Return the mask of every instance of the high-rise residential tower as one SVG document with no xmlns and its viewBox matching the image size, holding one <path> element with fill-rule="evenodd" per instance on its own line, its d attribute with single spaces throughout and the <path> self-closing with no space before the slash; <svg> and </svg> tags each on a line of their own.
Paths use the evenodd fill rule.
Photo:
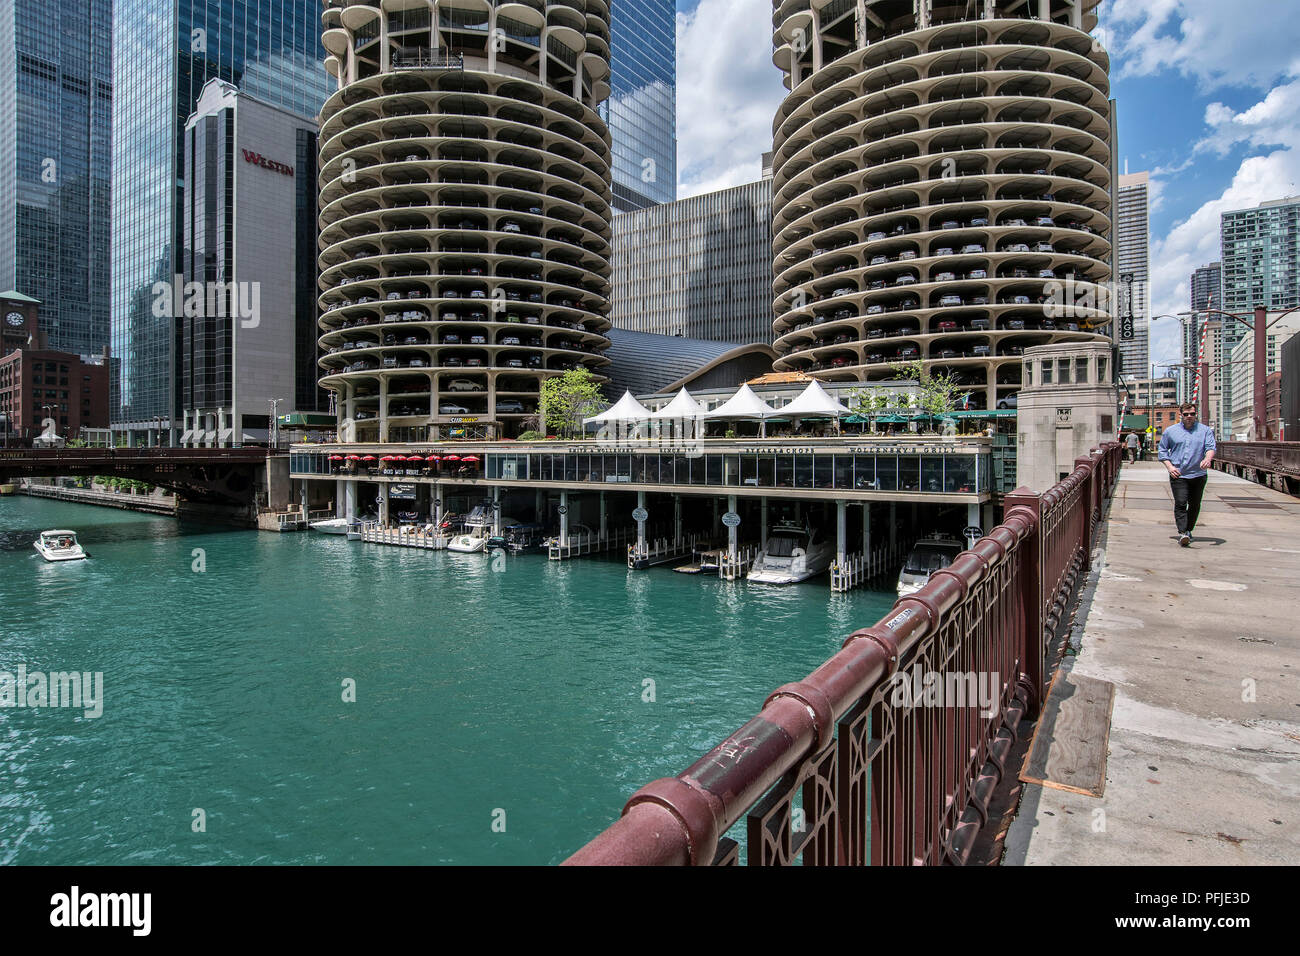
<svg viewBox="0 0 1300 956">
<path fill-rule="evenodd" d="M 1190 277 L 1190 306 L 1192 311 L 1198 311 L 1213 307 L 1217 309 L 1223 309 L 1222 280 L 1222 263 L 1212 262 L 1197 268 Z"/>
<path fill-rule="evenodd" d="M 113 428 L 135 434 L 133 440 L 166 441 L 176 436 L 183 412 L 175 385 L 175 365 L 182 329 L 172 306 L 175 277 L 182 274 L 184 148 L 185 126 L 208 79 L 220 78 L 264 102 L 304 116 L 315 116 L 330 90 L 319 33 L 322 0 L 262 0 L 256 4 L 220 0 L 117 0 L 114 6 L 114 63 L 112 289 Z"/>
<path fill-rule="evenodd" d="M 1190 312 L 1180 314 L 1182 355 L 1183 366 L 1179 376 L 1180 390 L 1179 401 L 1189 401 L 1194 391 L 1201 351 L 1201 336 L 1207 316 L 1201 313 L 1208 309 L 1223 309 L 1221 274 L 1221 262 L 1212 262 L 1195 269 L 1189 280 Z"/>
<path fill-rule="evenodd" d="M 1144 171 L 1120 176 L 1117 202 L 1116 285 L 1121 313 L 1131 310 L 1133 338 L 1127 341 L 1118 335 L 1121 376 L 1147 378 L 1149 374 L 1149 174 Z"/>
<path fill-rule="evenodd" d="M 612 0 L 610 30 L 611 94 L 598 110 L 608 126 L 612 143 L 612 180 L 614 212 L 625 212 L 676 199 L 675 70 L 675 5 L 669 0 Z"/>
<path fill-rule="evenodd" d="M 1261 304 L 1271 311 L 1280 311 L 1300 304 L 1300 196 L 1261 203 L 1258 207 L 1223 212 L 1221 219 L 1223 309 L 1230 313 L 1247 312 Z"/>
<path fill-rule="evenodd" d="M 55 16 L 48 0 L 0 0 L 0 289 L 12 289 L 41 301 L 40 324 L 51 349 L 84 354 L 100 354 L 109 341 L 109 247 L 113 78 L 112 60 L 113 0 L 87 0 L 59 5 Z"/>
<path fill-rule="evenodd" d="M 1022 376 L 1019 355 L 1028 346 L 1058 341 L 1103 340 L 1111 319 L 1106 283 L 1111 277 L 1112 108 L 1108 100 L 1108 56 L 1087 32 L 1095 26 L 1094 1 L 1050 0 L 1027 3 L 878 0 L 807 5 L 806 0 L 774 0 L 774 59 L 791 91 L 774 117 L 773 241 L 776 369 L 809 371 L 825 379 L 877 380 L 895 376 L 894 363 L 916 359 L 952 372 L 987 406 L 1010 404 Z"/>
<path fill-rule="evenodd" d="M 326 67 L 339 87 L 322 109 L 320 136 L 320 281 L 322 386 L 336 393 L 341 438 L 360 441 L 515 435 L 537 415 L 541 382 L 570 368 L 603 368 L 609 323 L 611 207 L 609 131 L 596 109 L 610 93 L 609 11 L 603 0 L 466 5 L 440 9 L 436 25 L 428 7 L 331 0 L 323 17 Z"/>
<path fill-rule="evenodd" d="M 1271 311 L 1281 311 L 1300 304 L 1300 195 L 1261 203 L 1258 207 L 1228 211 L 1221 214 L 1221 247 L 1223 304 L 1217 307 L 1229 313 L 1248 313 L 1260 304 Z M 1222 353 L 1229 357 L 1239 341 L 1251 333 L 1241 322 L 1225 318 L 1222 335 Z M 1231 411 L 1235 403 L 1233 375 L 1226 375 L 1223 380 L 1224 400 L 1223 433 L 1230 431 Z"/>
</svg>

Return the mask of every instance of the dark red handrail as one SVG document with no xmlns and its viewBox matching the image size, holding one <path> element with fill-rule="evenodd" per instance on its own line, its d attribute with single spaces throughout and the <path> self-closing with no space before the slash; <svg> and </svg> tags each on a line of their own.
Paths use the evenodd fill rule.
<svg viewBox="0 0 1300 956">
<path fill-rule="evenodd" d="M 1005 521 L 935 575 L 919 593 L 899 600 L 883 621 L 850 634 L 840 651 L 801 681 L 776 689 L 755 717 L 679 775 L 650 783 L 631 796 L 620 819 L 566 861 L 568 865 L 702 865 L 738 863 L 738 845 L 723 835 L 746 814 L 749 864 L 781 865 L 801 857 L 805 864 L 934 864 L 963 862 L 983 819 L 1021 718 L 1039 708 L 1053 664 L 1053 639 L 1075 585 L 1089 565 L 1092 539 L 1119 472 L 1120 445 L 1111 443 L 1076 461 L 1075 472 L 1041 496 L 1020 488 L 1005 499 Z M 987 709 L 968 706 L 927 707 L 899 699 L 900 681 L 913 686 L 925 675 L 987 675 L 993 690 Z"/>
</svg>

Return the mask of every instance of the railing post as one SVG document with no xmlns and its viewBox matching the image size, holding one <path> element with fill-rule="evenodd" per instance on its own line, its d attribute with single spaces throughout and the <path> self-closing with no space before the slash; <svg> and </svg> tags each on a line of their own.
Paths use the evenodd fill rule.
<svg viewBox="0 0 1300 956">
<path fill-rule="evenodd" d="M 1020 596 L 1017 608 L 1020 620 L 1021 665 L 1023 669 L 1023 681 L 1030 692 L 1027 719 L 1036 719 L 1045 691 L 1043 623 L 1043 578 L 1042 553 L 1044 548 L 1041 497 L 1023 485 L 1004 497 L 1004 523 L 1018 511 L 1030 520 L 1033 529 L 1018 545 L 1019 558 L 1017 566 L 1015 587 Z"/>
<path fill-rule="evenodd" d="M 1091 544 L 1093 520 L 1096 513 L 1096 490 L 1097 486 L 1096 461 L 1093 457 L 1075 458 L 1076 469 L 1082 467 L 1087 469 L 1087 475 L 1080 497 L 1083 513 L 1081 521 L 1080 542 L 1083 558 L 1081 569 L 1084 573 L 1090 571 Z"/>
</svg>

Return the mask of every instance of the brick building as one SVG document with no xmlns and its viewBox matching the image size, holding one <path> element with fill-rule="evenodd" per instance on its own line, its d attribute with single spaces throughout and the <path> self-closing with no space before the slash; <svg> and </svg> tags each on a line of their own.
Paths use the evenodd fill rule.
<svg viewBox="0 0 1300 956">
<path fill-rule="evenodd" d="M 82 356 L 72 353 L 49 350 L 38 325 L 38 301 L 12 292 L 0 293 L 0 445 L 27 444 L 42 432 L 42 421 L 50 417 L 56 422 L 56 433 L 67 440 L 79 437 L 83 428 L 107 428 L 109 423 L 109 386 L 107 349 L 102 356 Z"/>
</svg>

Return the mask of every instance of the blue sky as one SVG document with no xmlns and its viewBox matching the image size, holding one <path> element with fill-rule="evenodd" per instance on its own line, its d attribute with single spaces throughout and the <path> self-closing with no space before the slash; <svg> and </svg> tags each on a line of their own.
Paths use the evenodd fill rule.
<svg viewBox="0 0 1300 956">
<path fill-rule="evenodd" d="M 1196 266 L 1219 259 L 1218 221 L 1223 211 L 1300 193 L 1300 14 L 1295 0 L 1266 0 L 1242 6 L 1217 0 L 1102 0 L 1098 35 L 1112 56 L 1112 94 L 1118 102 L 1120 163 L 1133 172 L 1148 170 L 1152 177 L 1151 240 L 1152 315 L 1188 309 L 1188 277 Z M 770 148 L 772 114 L 785 93 L 779 72 L 771 63 L 771 1 L 763 0 L 677 0 L 678 87 L 677 94 L 679 197 L 758 179 L 761 153 Z M 1152 324 L 1152 361 L 1178 362 L 1178 323 L 1167 319 Z"/>
</svg>

